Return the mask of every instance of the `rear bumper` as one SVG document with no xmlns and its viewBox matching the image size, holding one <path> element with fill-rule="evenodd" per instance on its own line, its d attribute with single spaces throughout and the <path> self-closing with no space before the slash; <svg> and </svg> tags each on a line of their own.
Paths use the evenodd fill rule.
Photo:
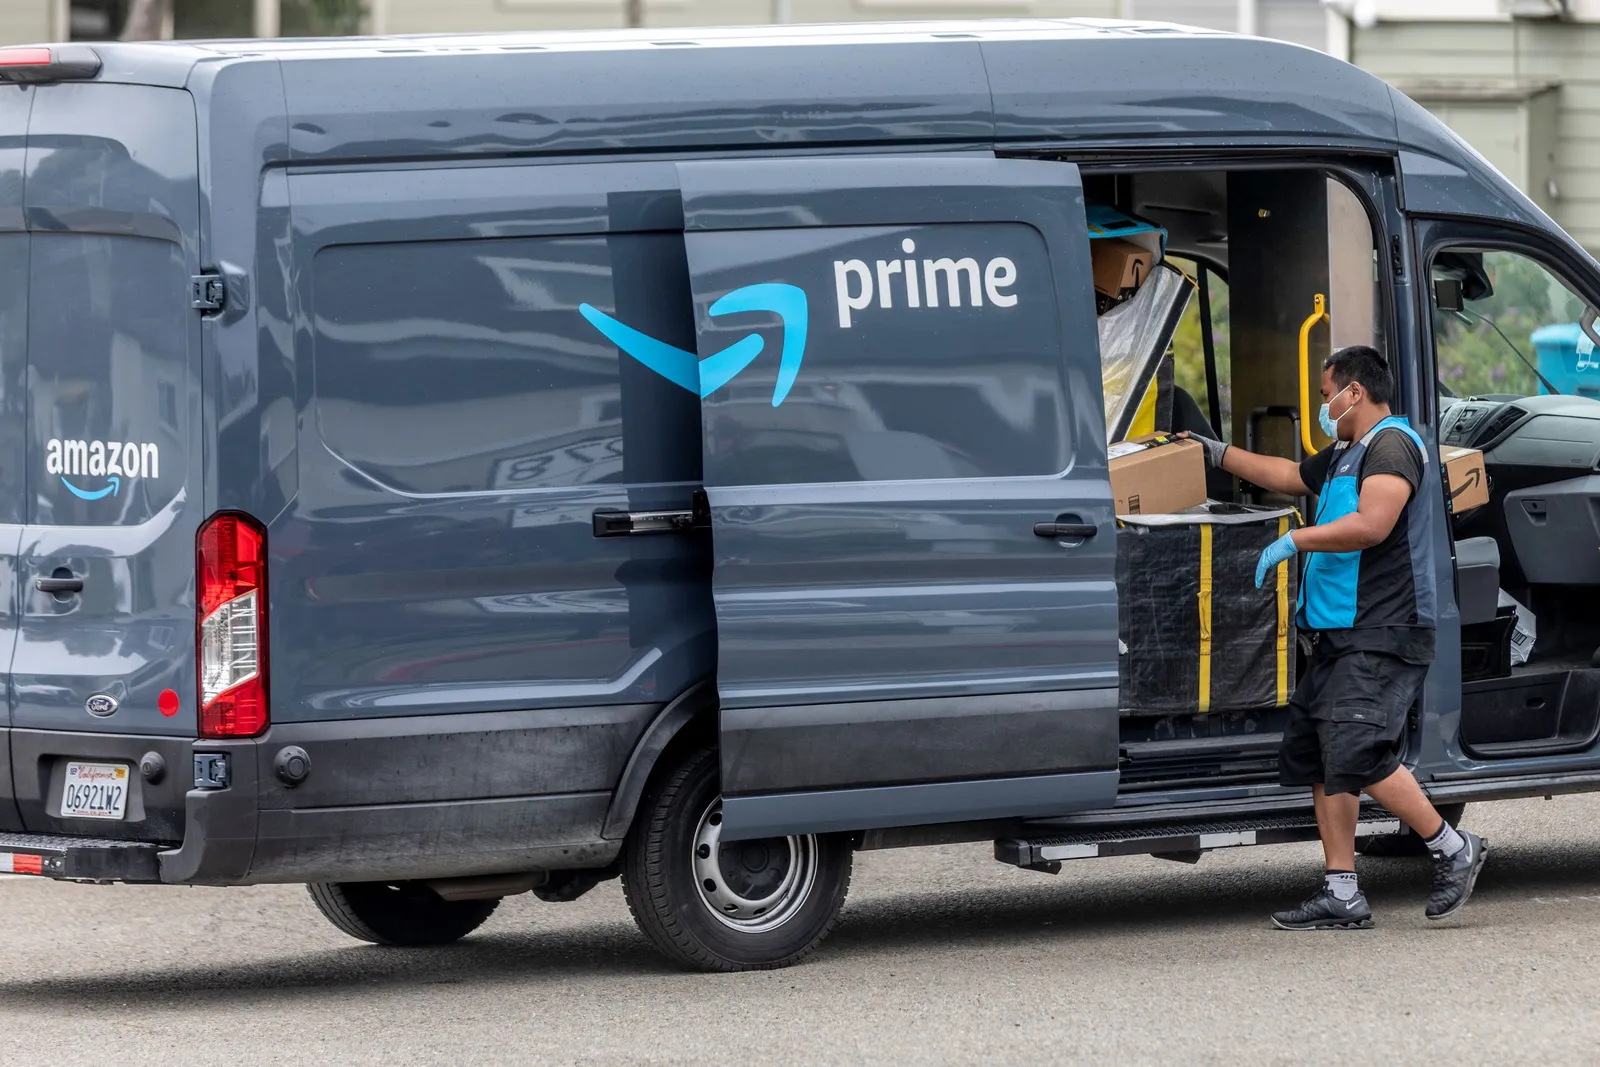
<svg viewBox="0 0 1600 1067">
<path fill-rule="evenodd" d="M 616 858 L 622 842 L 601 836 L 621 767 L 651 709 L 598 709 L 589 717 L 569 709 L 556 714 L 460 715 L 277 727 L 260 739 L 224 742 L 140 736 L 0 729 L 0 755 L 9 747 L 12 788 L 0 794 L 0 835 L 15 842 L 21 873 L 71 879 L 213 885 L 330 881 L 401 880 L 605 867 Z M 124 762 L 133 770 L 127 819 L 103 824 L 56 818 L 51 806 L 59 797 L 59 767 L 68 758 Z M 274 772 L 274 759 L 289 744 L 309 753 L 313 769 L 305 783 L 289 788 Z M 226 783 L 197 789 L 195 756 L 226 758 Z M 152 783 L 137 770 L 143 756 L 160 751 L 166 772 Z M 16 814 L 4 814 L 14 796 Z"/>
<path fill-rule="evenodd" d="M 72 880 L 152 883 L 160 881 L 157 845 L 140 842 L 35 834 L 0 833 L 0 873 L 23 874 Z"/>
</svg>

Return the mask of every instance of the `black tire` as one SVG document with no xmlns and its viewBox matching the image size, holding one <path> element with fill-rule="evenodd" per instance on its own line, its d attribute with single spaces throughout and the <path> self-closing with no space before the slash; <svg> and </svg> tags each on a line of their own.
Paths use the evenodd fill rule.
<svg viewBox="0 0 1600 1067">
<path fill-rule="evenodd" d="M 1415 833 L 1409 832 L 1357 839 L 1356 850 L 1359 855 L 1383 858 L 1421 857 L 1427 855 L 1427 850 L 1422 839 Z M 1467 805 L 1459 804 L 1436 806 L 1439 813 L 1451 826 L 1458 826 Z"/>
<path fill-rule="evenodd" d="M 653 785 L 639 811 L 624 847 L 621 880 L 630 910 L 641 931 L 670 959 L 690 969 L 721 972 L 773 969 L 794 964 L 810 953 L 832 930 L 847 895 L 853 864 L 852 845 L 845 835 L 810 835 L 719 845 L 714 857 L 706 835 L 720 842 L 720 790 L 717 752 L 709 747 L 692 753 Z M 729 882 L 702 892 L 709 863 L 709 873 L 729 873 Z M 725 917 L 713 909 L 716 899 L 727 900 Z M 775 898 L 769 908 L 755 909 L 753 905 Z"/>
<path fill-rule="evenodd" d="M 354 938 L 380 945 L 410 947 L 433 946 L 453 943 L 478 928 L 496 910 L 500 899 L 446 901 L 424 886 L 413 883 L 370 883 L 316 883 L 306 886 L 318 909 L 335 927 Z"/>
</svg>

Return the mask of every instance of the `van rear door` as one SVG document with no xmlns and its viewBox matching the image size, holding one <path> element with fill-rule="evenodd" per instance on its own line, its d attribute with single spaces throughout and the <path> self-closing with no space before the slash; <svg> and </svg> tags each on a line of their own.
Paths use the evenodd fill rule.
<svg viewBox="0 0 1600 1067">
<path fill-rule="evenodd" d="M 17 554 L 21 538 L 25 496 L 26 340 L 29 283 L 29 241 L 24 221 L 22 192 L 27 120 L 32 101 L 30 92 L 0 92 L 0 681 L 0 799 L 0 831 L 21 828 L 13 797 L 10 762 L 10 732 L 13 695 L 10 673 L 16 638 L 18 601 Z"/>
<path fill-rule="evenodd" d="M 1069 812 L 1111 803 L 1118 778 L 1116 553 L 1086 227 L 1080 177 L 1072 165 L 968 155 L 690 162 L 678 164 L 698 333 L 705 478 L 713 526 L 725 836 L 742 837 Z"/>
<path fill-rule="evenodd" d="M 28 395 L 25 527 L 20 551 L 21 617 L 14 664 L 12 760 L 22 821 L 31 831 L 171 841 L 181 839 L 190 740 L 195 736 L 194 600 L 195 537 L 203 512 L 199 463 L 199 316 L 190 308 L 190 276 L 199 273 L 195 117 L 191 97 L 181 90 L 71 82 L 35 88 L 28 137 L 24 199 L 32 247 L 27 326 Z M 115 790 L 74 790 L 76 808 L 62 809 L 69 775 L 128 787 L 118 813 Z M 145 781 L 137 769 L 146 751 L 161 755 L 166 771 Z"/>
</svg>

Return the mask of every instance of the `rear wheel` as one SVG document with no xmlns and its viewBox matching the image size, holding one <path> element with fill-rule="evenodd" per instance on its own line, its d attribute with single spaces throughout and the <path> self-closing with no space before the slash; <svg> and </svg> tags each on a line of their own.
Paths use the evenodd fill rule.
<svg viewBox="0 0 1600 1067">
<path fill-rule="evenodd" d="M 380 945 L 413 947 L 441 945 L 455 942 L 480 926 L 497 909 L 499 899 L 446 901 L 425 886 L 413 883 L 371 883 L 313 883 L 307 887 L 318 909 L 337 928 L 354 938 Z"/>
<path fill-rule="evenodd" d="M 626 899 L 638 926 L 663 953 L 682 965 L 706 971 L 734 971 L 777 968 L 795 963 L 816 947 L 833 927 L 848 891 L 853 857 L 849 840 L 841 835 L 798 835 L 729 843 L 722 840 L 722 812 L 716 751 L 704 748 L 690 755 L 655 786 L 642 807 L 624 848 L 622 878 Z"/>
<path fill-rule="evenodd" d="M 1356 850 L 1360 855 L 1386 858 L 1423 856 L 1427 854 L 1425 843 L 1415 832 L 1408 832 L 1361 838 L 1357 839 Z M 1438 813 L 1452 826 L 1458 826 L 1467 805 L 1463 804 L 1437 806 Z"/>
</svg>

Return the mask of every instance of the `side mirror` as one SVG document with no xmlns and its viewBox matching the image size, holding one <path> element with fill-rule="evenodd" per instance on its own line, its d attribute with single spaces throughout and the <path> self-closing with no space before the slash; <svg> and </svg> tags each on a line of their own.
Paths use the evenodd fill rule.
<svg viewBox="0 0 1600 1067">
<path fill-rule="evenodd" d="M 1462 282 L 1458 279 L 1439 277 L 1434 280 L 1434 297 L 1436 306 L 1440 311 L 1449 312 L 1461 312 L 1464 307 Z"/>
<path fill-rule="evenodd" d="M 1597 317 L 1597 309 L 1591 306 L 1586 308 L 1580 320 L 1580 330 L 1600 349 L 1600 329 L 1597 329 L 1596 321 Z"/>
</svg>

